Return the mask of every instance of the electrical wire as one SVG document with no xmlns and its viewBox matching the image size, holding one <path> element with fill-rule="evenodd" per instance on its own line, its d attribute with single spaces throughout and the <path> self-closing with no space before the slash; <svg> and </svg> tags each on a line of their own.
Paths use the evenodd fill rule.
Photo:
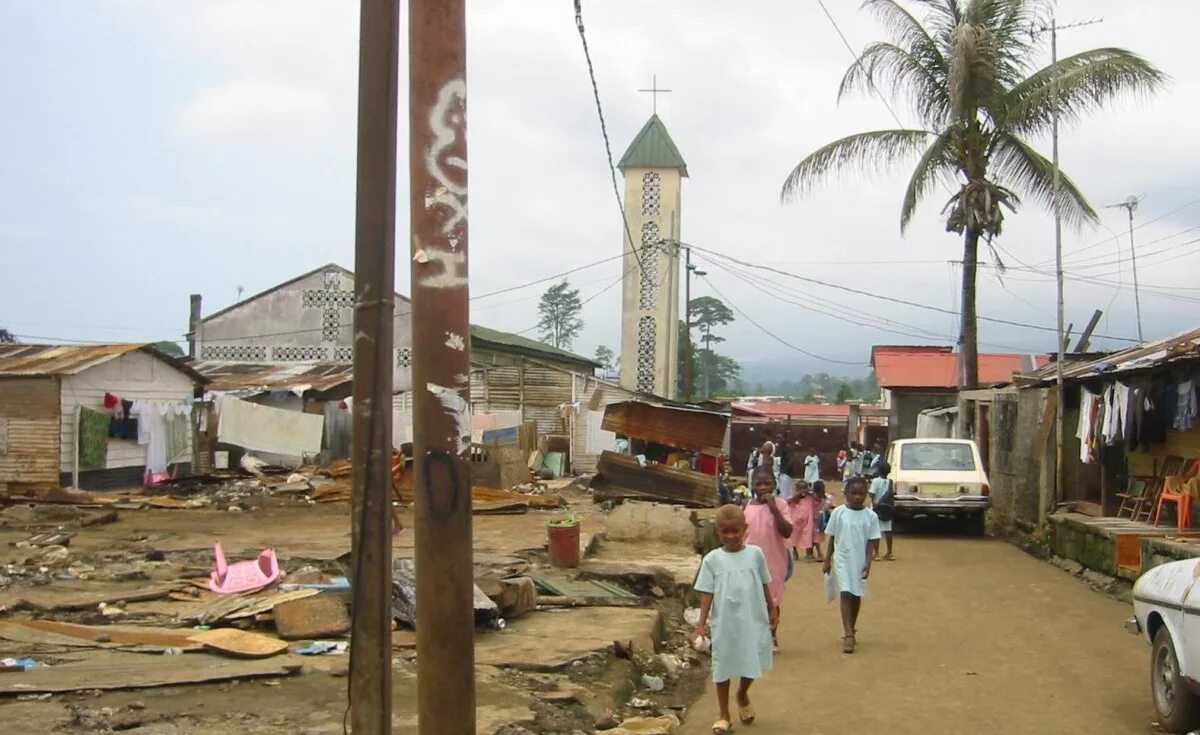
<svg viewBox="0 0 1200 735">
<path fill-rule="evenodd" d="M 1187 208 L 1200 204 L 1200 196 L 1176 208 L 1156 217 L 1136 225 L 1133 229 L 1135 231 L 1160 221 Z M 1086 246 L 1064 252 L 1064 258 L 1068 256 L 1103 246 L 1108 243 L 1108 237 Z M 1050 259 L 1038 263 L 1039 266 L 1046 266 L 1054 262 Z"/>
<path fill-rule="evenodd" d="M 859 67 L 868 83 L 901 130 L 905 127 L 887 99 L 880 91 L 862 65 L 859 54 L 855 51 L 837 22 L 826 6 L 824 0 L 816 0 L 844 45 L 854 59 L 855 65 Z"/>
<path fill-rule="evenodd" d="M 631 234 L 623 201 L 620 194 L 613 157 L 592 60 L 591 58 L 582 17 L 582 0 L 574 0 L 575 20 L 584 53 L 602 134 L 611 180 L 614 195 L 620 215 L 629 251 L 633 253 L 639 269 L 644 267 Z"/>
</svg>

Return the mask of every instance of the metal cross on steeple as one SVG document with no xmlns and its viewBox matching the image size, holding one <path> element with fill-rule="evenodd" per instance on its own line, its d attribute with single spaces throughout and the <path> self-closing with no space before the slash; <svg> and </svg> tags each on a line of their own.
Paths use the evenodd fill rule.
<svg viewBox="0 0 1200 735">
<path fill-rule="evenodd" d="M 652 87 L 649 89 L 640 89 L 637 91 L 644 93 L 652 93 L 653 114 L 657 115 L 657 93 L 670 93 L 674 90 L 666 89 L 661 89 L 657 87 L 657 77 L 655 74 L 652 78 Z"/>
</svg>

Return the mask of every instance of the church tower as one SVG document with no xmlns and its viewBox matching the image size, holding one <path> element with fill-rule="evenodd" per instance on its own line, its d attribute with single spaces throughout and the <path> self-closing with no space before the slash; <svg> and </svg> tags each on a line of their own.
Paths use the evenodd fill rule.
<svg viewBox="0 0 1200 735">
<path fill-rule="evenodd" d="M 686 165 L 660 118 L 655 114 L 645 124 L 621 159 L 619 165 L 625 179 L 625 211 L 627 228 L 622 231 L 624 269 L 620 366 L 620 383 L 624 387 L 669 398 L 675 398 L 677 385 L 680 262 L 679 258 L 681 187 L 682 179 L 688 175 Z"/>
</svg>

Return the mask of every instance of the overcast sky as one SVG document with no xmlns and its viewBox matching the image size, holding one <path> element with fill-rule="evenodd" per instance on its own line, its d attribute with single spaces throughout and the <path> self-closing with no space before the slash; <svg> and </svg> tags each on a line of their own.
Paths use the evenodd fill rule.
<svg viewBox="0 0 1200 735">
<path fill-rule="evenodd" d="M 239 285 L 250 295 L 329 261 L 353 267 L 357 42 L 357 3 L 341 0 L 5 0 L 0 3 L 0 84 L 4 91 L 0 193 L 0 324 L 24 336 L 106 341 L 178 339 L 185 330 L 189 292 L 203 293 L 206 314 L 232 303 Z M 897 223 L 906 172 L 836 179 L 799 204 L 780 206 L 779 187 L 792 166 L 818 146 L 849 133 L 895 126 L 882 102 L 866 96 L 838 105 L 836 87 L 851 57 L 815 0 L 762 0 L 738 5 L 716 0 L 584 0 L 585 22 L 616 158 L 650 114 L 650 76 L 674 92 L 659 97 L 659 112 L 690 167 L 683 194 L 682 237 L 698 246 L 862 291 L 861 296 L 747 270 L 810 295 L 798 297 L 763 279 L 753 285 L 697 254 L 712 283 L 695 282 L 693 295 L 721 293 L 766 329 L 742 319 L 728 329 L 725 351 L 744 361 L 798 356 L 766 333 L 818 354 L 862 364 L 874 343 L 953 342 L 954 316 L 875 300 L 872 293 L 956 310 L 961 240 L 943 231 L 939 214 L 947 194 L 935 192 L 903 238 Z M 570 0 L 469 0 L 468 5 L 471 289 L 480 294 L 542 278 L 619 253 L 621 228 Z M 1061 33 L 1060 55 L 1113 44 L 1140 52 L 1174 78 L 1168 91 L 1150 102 L 1121 105 L 1064 132 L 1062 163 L 1098 207 L 1141 194 L 1137 238 L 1145 336 L 1160 337 L 1195 325 L 1200 252 L 1200 150 L 1194 136 L 1200 89 L 1194 58 L 1200 5 L 1192 0 L 1062 0 L 1060 23 L 1102 16 L 1105 23 Z M 1068 320 L 1080 326 L 1095 308 L 1106 308 L 1103 334 L 1136 338 L 1125 210 L 1104 209 L 1104 227 L 1065 234 L 1068 274 L 1093 280 L 1068 282 Z M 981 270 L 980 314 L 1028 324 L 1054 325 L 1053 227 L 1032 202 L 1007 221 L 1001 243 L 1008 265 L 1028 264 L 1044 273 L 1013 270 L 1001 282 Z M 472 321 L 515 332 L 533 326 L 542 285 L 473 302 Z M 619 345 L 619 286 L 587 303 L 578 352 Z M 1052 333 L 983 322 L 982 350 L 1051 350 Z M 854 48 L 883 37 L 882 28 L 849 0 L 826 1 Z M 617 260 L 572 275 L 586 299 L 621 276 Z M 406 242 L 407 161 L 401 160 L 399 242 Z M 920 337 L 883 331 L 860 323 L 921 328 Z M 397 272 L 399 291 L 407 293 L 408 270 Z M 401 110 L 400 137 L 407 137 L 406 110 Z M 830 364 L 831 373 L 862 369 Z"/>
</svg>

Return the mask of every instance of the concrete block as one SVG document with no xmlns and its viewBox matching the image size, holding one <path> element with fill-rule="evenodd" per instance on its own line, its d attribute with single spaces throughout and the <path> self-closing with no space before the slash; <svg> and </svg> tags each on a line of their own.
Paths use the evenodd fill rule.
<svg viewBox="0 0 1200 735">
<path fill-rule="evenodd" d="M 500 594 L 497 600 L 502 616 L 511 620 L 536 609 L 537 605 L 537 595 L 532 579 L 527 576 L 500 580 Z"/>
<path fill-rule="evenodd" d="M 351 622 L 345 602 L 335 597 L 317 596 L 278 605 L 274 609 L 274 620 L 277 631 L 282 638 L 290 640 L 304 640 L 344 634 L 350 630 Z"/>
<path fill-rule="evenodd" d="M 618 541 L 649 540 L 670 543 L 678 543 L 690 546 L 694 539 L 694 532 L 691 520 L 692 510 L 679 506 L 638 501 L 627 501 L 611 510 L 605 522 L 607 538 Z"/>
</svg>

